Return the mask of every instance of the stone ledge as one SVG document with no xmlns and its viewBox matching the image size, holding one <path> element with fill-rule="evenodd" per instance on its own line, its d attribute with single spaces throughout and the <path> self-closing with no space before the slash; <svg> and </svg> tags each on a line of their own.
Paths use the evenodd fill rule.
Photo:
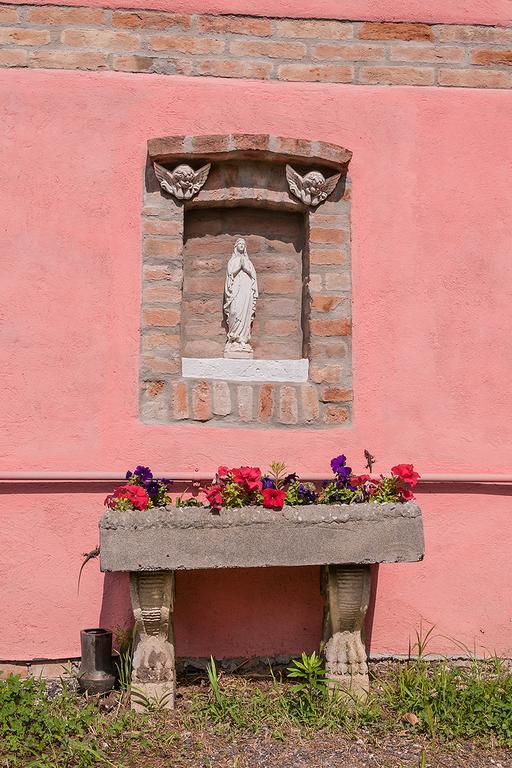
<svg viewBox="0 0 512 768">
<path fill-rule="evenodd" d="M 217 516 L 204 509 L 170 507 L 142 512 L 119 512 L 108 510 L 100 522 L 100 562 L 102 571 L 137 571 L 343 564 L 362 564 L 417 561 L 423 559 L 424 545 L 421 511 L 415 503 L 382 504 L 316 505 L 300 507 L 286 507 L 278 513 L 258 507 L 224 510 Z"/>
<path fill-rule="evenodd" d="M 183 358 L 182 360 L 182 374 L 184 378 L 225 380 L 229 381 L 264 382 L 288 382 L 301 383 L 308 381 L 309 359 L 290 360 L 242 359 L 214 358 Z"/>
</svg>

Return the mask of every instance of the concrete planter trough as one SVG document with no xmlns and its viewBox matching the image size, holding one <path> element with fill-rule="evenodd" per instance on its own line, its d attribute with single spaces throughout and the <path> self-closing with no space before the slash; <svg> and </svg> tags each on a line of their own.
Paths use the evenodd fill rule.
<svg viewBox="0 0 512 768">
<path fill-rule="evenodd" d="M 175 688 L 175 659 L 172 620 L 174 597 L 174 574 L 176 570 L 223 568 L 322 565 L 322 590 L 324 598 L 324 628 L 325 654 L 329 677 L 352 695 L 363 696 L 368 690 L 367 658 L 362 636 L 364 620 L 370 598 L 370 565 L 377 563 L 412 562 L 422 560 L 424 552 L 422 516 L 417 503 L 288 506 L 277 512 L 258 507 L 224 510 L 215 516 L 205 509 L 168 507 L 142 511 L 119 512 L 108 509 L 100 522 L 100 562 L 102 571 L 130 571 L 131 597 L 137 628 L 132 681 L 132 703 L 137 708 L 142 708 L 149 698 L 158 699 L 169 707 L 173 707 Z"/>
</svg>

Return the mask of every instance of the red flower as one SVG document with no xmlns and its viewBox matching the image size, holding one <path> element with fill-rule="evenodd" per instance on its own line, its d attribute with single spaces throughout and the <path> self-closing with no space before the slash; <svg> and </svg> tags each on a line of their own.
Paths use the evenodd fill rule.
<svg viewBox="0 0 512 768">
<path fill-rule="evenodd" d="M 367 474 L 362 474 L 364 475 L 356 476 L 351 476 L 349 479 L 350 485 L 354 487 L 355 486 L 361 486 L 370 481 L 371 477 Z"/>
<path fill-rule="evenodd" d="M 410 501 L 415 499 L 414 495 L 410 489 L 400 489 L 400 494 L 404 501 Z"/>
<path fill-rule="evenodd" d="M 286 495 L 286 491 L 269 488 L 262 491 L 263 501 L 263 506 L 269 509 L 280 510 L 283 508 Z"/>
<path fill-rule="evenodd" d="M 261 482 L 261 472 L 259 468 L 245 466 L 247 467 L 233 468 L 231 472 L 234 481 L 238 484 L 242 486 L 245 491 L 250 492 L 257 490 L 261 490 L 262 485 Z"/>
<path fill-rule="evenodd" d="M 143 487 L 131 484 L 127 484 L 125 485 L 116 487 L 111 495 L 107 496 L 105 500 L 105 505 L 115 509 L 116 508 L 115 499 L 127 499 L 132 505 L 134 509 L 141 510 L 147 509 L 149 501 L 149 495 Z"/>
<path fill-rule="evenodd" d="M 417 472 L 414 471 L 412 464 L 400 464 L 391 468 L 391 472 L 397 477 L 399 477 L 403 482 L 408 483 L 411 487 L 415 487 L 420 476 Z"/>
<path fill-rule="evenodd" d="M 210 489 L 206 493 L 206 498 L 207 498 L 211 508 L 217 509 L 222 507 L 223 501 L 222 493 L 220 486 L 212 485 Z"/>
<path fill-rule="evenodd" d="M 229 470 L 227 466 L 219 466 L 216 474 L 219 481 L 226 481 L 228 478 Z"/>
</svg>

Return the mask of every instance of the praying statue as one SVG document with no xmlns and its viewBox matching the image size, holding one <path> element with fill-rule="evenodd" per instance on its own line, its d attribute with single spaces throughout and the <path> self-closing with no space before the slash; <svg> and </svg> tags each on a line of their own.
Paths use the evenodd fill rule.
<svg viewBox="0 0 512 768">
<path fill-rule="evenodd" d="M 251 336 L 251 326 L 255 315 L 256 303 L 258 296 L 258 290 L 256 272 L 247 252 L 246 241 L 242 238 L 238 238 L 227 266 L 224 296 L 224 308 L 228 329 L 224 357 L 231 358 L 250 358 L 254 355 L 249 341 Z"/>
</svg>

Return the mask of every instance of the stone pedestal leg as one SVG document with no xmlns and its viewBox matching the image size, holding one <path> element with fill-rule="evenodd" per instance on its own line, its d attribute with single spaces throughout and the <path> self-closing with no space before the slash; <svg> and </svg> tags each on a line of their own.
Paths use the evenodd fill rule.
<svg viewBox="0 0 512 768">
<path fill-rule="evenodd" d="M 130 572 L 130 588 L 133 611 L 136 623 L 135 639 L 133 657 L 131 696 L 132 708 L 142 712 L 150 701 L 153 706 L 170 709 L 174 708 L 175 687 L 175 658 L 172 616 L 174 601 L 174 571 L 157 571 L 153 572 Z"/>
<path fill-rule="evenodd" d="M 349 565 L 330 565 L 322 567 L 322 591 L 324 598 L 324 636 L 327 676 L 332 682 L 330 686 L 346 692 L 353 698 L 364 698 L 369 691 L 369 681 L 366 652 L 363 641 L 364 621 L 369 602 L 371 579 L 369 566 Z"/>
</svg>

